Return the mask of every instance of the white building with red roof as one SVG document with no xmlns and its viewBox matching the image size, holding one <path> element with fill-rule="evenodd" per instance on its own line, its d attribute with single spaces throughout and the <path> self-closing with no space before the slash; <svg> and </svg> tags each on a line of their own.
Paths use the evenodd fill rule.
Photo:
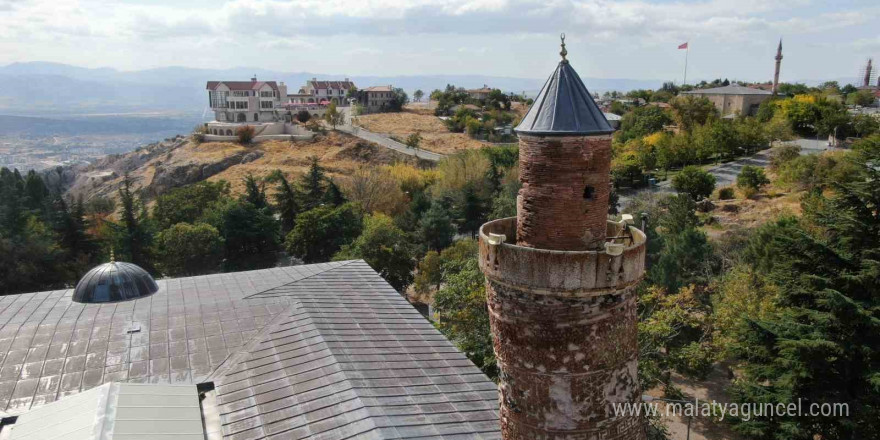
<svg viewBox="0 0 880 440">
<path fill-rule="evenodd" d="M 280 119 L 276 111 L 280 108 L 287 95 L 287 87 L 283 82 L 279 83 L 274 81 L 259 81 L 255 77 L 248 81 L 208 81 L 206 88 L 208 90 L 209 106 L 214 111 L 216 122 L 274 122 Z"/>
</svg>

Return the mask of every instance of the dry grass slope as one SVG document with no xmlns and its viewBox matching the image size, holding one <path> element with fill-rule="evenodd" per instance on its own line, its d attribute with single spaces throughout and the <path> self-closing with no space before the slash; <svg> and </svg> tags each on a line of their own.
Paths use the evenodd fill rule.
<svg viewBox="0 0 880 440">
<path fill-rule="evenodd" d="M 420 148 L 430 151 L 445 154 L 452 154 L 459 150 L 480 148 L 488 144 L 471 138 L 464 133 L 453 133 L 448 130 L 440 119 L 430 114 L 418 113 L 406 111 L 405 112 L 376 114 L 359 116 L 358 119 L 361 126 L 372 132 L 385 134 L 403 140 L 412 133 L 419 132 L 423 138 Z"/>
</svg>

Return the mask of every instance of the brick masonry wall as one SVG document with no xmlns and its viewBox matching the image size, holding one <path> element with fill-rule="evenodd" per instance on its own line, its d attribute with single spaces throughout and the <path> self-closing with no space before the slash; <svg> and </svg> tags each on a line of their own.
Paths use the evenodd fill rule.
<svg viewBox="0 0 880 440">
<path fill-rule="evenodd" d="M 580 250 L 601 249 L 605 239 L 607 211 L 610 186 L 611 137 L 607 135 L 597 136 L 556 136 L 546 137 L 520 135 L 520 178 L 523 185 L 518 196 L 517 244 L 524 246 L 544 249 L 567 250 Z"/>
<path fill-rule="evenodd" d="M 568 298 L 535 294 L 490 280 L 487 284 L 488 301 L 496 356 L 502 373 L 500 386 L 502 432 L 505 440 L 536 439 L 580 439 L 637 440 L 645 438 L 645 427 L 637 417 L 617 417 L 613 411 L 613 403 L 639 402 L 641 398 L 637 375 L 637 331 L 636 294 L 633 288 L 611 294 L 582 298 Z"/>
</svg>

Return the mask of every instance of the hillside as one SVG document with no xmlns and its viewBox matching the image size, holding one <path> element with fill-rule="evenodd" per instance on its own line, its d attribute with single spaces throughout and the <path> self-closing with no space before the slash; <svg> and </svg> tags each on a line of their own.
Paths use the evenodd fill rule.
<svg viewBox="0 0 880 440">
<path fill-rule="evenodd" d="M 372 132 L 386 135 L 402 142 L 411 134 L 418 132 L 423 137 L 419 148 L 442 154 L 453 154 L 458 150 L 480 148 L 491 144 L 473 138 L 464 133 L 455 133 L 450 131 L 441 119 L 433 115 L 433 109 L 436 105 L 436 101 L 427 101 L 419 103 L 411 103 L 407 105 L 406 111 L 395 113 L 382 113 L 357 116 L 357 124 Z M 513 103 L 512 112 L 517 118 L 522 118 L 528 109 L 525 105 L 518 103 Z"/>
<path fill-rule="evenodd" d="M 318 157 L 322 166 L 326 168 L 331 177 L 345 175 L 366 164 L 389 164 L 402 160 L 413 160 L 412 158 L 347 135 L 336 133 L 330 133 L 308 142 L 269 141 L 245 147 L 234 143 L 212 142 L 197 144 L 186 138 L 180 137 L 144 147 L 130 153 L 109 156 L 91 165 L 65 172 L 62 185 L 71 196 L 82 196 L 87 199 L 94 197 L 114 197 L 126 173 L 133 179 L 135 187 L 143 189 L 146 196 L 152 198 L 173 188 L 205 180 L 214 181 L 222 179 L 229 181 L 233 192 L 237 193 L 243 190 L 242 180 L 248 173 L 260 178 L 278 168 L 287 175 L 295 175 L 304 171 L 308 166 L 310 157 Z"/>
</svg>

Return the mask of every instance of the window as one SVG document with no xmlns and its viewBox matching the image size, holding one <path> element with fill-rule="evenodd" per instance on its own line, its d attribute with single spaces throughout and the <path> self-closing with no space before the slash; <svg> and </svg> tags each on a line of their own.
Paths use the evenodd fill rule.
<svg viewBox="0 0 880 440">
<path fill-rule="evenodd" d="M 222 91 L 209 91 L 209 99 L 211 108 L 227 108 L 227 102 L 228 92 Z"/>
<path fill-rule="evenodd" d="M 274 103 L 273 101 L 263 100 L 264 101 L 260 101 L 260 108 L 263 109 L 270 109 L 270 110 L 274 108 Z"/>
<path fill-rule="evenodd" d="M 261 91 L 260 94 L 261 97 L 273 97 L 275 96 L 274 91 Z"/>
</svg>

